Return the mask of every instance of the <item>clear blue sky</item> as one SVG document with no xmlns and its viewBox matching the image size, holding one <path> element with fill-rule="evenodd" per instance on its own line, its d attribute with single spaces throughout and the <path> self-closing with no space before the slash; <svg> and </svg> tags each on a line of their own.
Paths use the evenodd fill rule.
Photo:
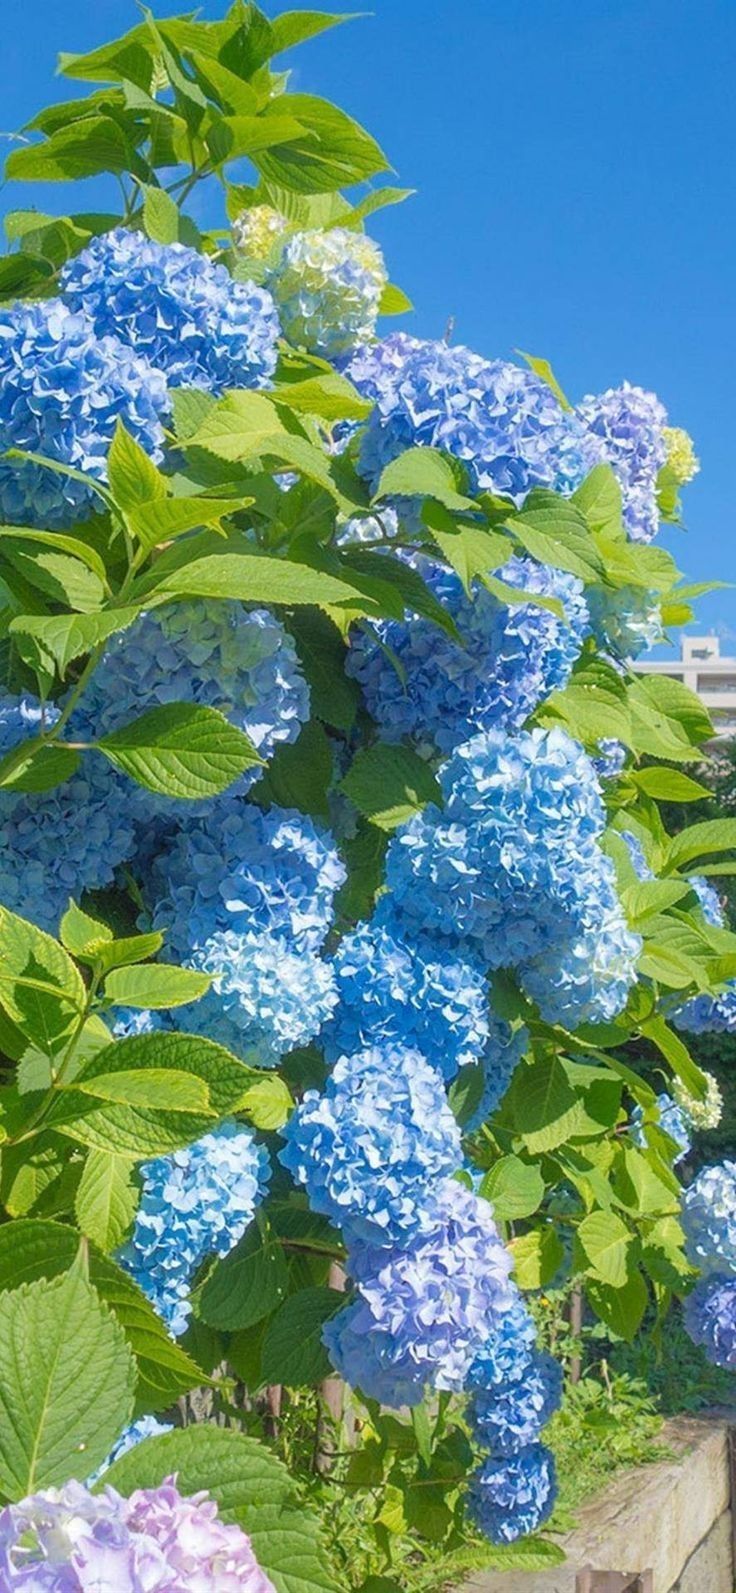
<svg viewBox="0 0 736 1593">
<path fill-rule="evenodd" d="M 736 146 L 733 74 L 736 57 L 735 0 L 372 0 L 372 14 L 301 47 L 295 86 L 335 99 L 368 125 L 386 149 L 402 185 L 419 190 L 416 199 L 377 218 L 373 230 L 387 250 L 392 276 L 409 292 L 417 308 L 409 326 L 420 335 L 441 336 L 449 315 L 456 316 L 456 338 L 489 355 L 509 355 L 515 347 L 548 356 L 571 398 L 629 379 L 654 389 L 695 438 L 704 468 L 685 501 L 688 532 L 665 537 L 690 578 L 736 580 L 735 439 Z M 132 25 L 139 14 L 130 0 L 3 0 L 1 130 L 12 131 L 51 98 L 76 93 L 71 82 L 53 79 L 56 51 L 88 49 Z M 703 599 L 700 612 L 736 648 L 736 589 Z M 4 209 L 31 202 L 55 210 L 69 205 L 64 188 L 11 187 L 0 194 Z M 78 188 L 80 209 L 105 200 L 97 184 L 89 182 Z M 205 17 L 221 16 L 226 0 L 203 0 Z M 184 11 L 187 3 L 159 0 L 160 15 Z M 322 0 L 322 10 L 342 11 L 348 1 Z"/>
</svg>

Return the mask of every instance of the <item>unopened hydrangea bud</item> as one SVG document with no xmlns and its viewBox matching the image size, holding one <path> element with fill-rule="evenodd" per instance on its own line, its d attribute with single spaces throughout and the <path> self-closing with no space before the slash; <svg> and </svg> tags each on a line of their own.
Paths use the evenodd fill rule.
<svg viewBox="0 0 736 1593">
<path fill-rule="evenodd" d="M 696 454 L 692 438 L 685 429 L 677 427 L 665 427 L 663 433 L 666 451 L 666 463 L 679 485 L 687 485 L 700 470 L 700 462 Z"/>
<path fill-rule="evenodd" d="M 279 239 L 283 237 L 288 225 L 286 218 L 278 211 L 269 205 L 255 205 L 242 211 L 234 220 L 232 226 L 233 242 L 236 250 L 251 259 L 263 262 L 267 261 Z"/>
<path fill-rule="evenodd" d="M 373 336 L 387 277 L 382 254 L 378 245 L 364 235 L 340 227 L 324 232 L 315 230 L 294 234 L 288 241 L 278 264 L 269 276 L 268 285 L 276 300 L 284 334 L 290 342 L 320 356 L 331 357 L 348 352 Z"/>
<path fill-rule="evenodd" d="M 686 1089 L 680 1080 L 675 1080 L 672 1086 L 672 1095 L 693 1128 L 698 1131 L 706 1131 L 716 1128 L 721 1120 L 723 1108 L 723 1097 L 717 1081 L 713 1075 L 706 1071 L 707 1091 L 705 1100 L 699 1100 Z"/>
</svg>

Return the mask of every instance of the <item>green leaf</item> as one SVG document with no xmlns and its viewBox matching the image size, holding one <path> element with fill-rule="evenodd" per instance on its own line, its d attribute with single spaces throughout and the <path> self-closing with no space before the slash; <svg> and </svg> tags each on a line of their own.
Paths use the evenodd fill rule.
<svg viewBox="0 0 736 1593">
<path fill-rule="evenodd" d="M 588 583 L 595 582 L 602 572 L 602 561 L 583 517 L 570 501 L 559 498 L 554 494 L 537 490 L 530 495 L 527 506 L 509 521 L 509 528 L 530 554 L 544 564 L 573 573 Z"/>
<path fill-rule="evenodd" d="M 266 441 L 274 442 L 281 432 L 286 437 L 287 433 L 278 409 L 270 397 L 260 392 L 237 390 L 226 394 L 216 405 L 208 407 L 197 431 L 186 439 L 188 448 L 202 448 L 231 464 L 256 457 Z"/>
<path fill-rule="evenodd" d="M 512 1240 L 509 1247 L 514 1263 L 516 1280 L 522 1290 L 536 1290 L 549 1285 L 563 1263 L 565 1253 L 562 1242 L 553 1227 L 548 1226 L 533 1230 Z"/>
<path fill-rule="evenodd" d="M 84 958 L 85 954 L 96 948 L 100 942 L 113 942 L 113 932 L 107 925 L 85 913 L 71 900 L 69 907 L 61 919 L 60 936 L 63 946 L 74 956 Z"/>
<path fill-rule="evenodd" d="M 481 526 L 458 522 L 440 503 L 428 502 L 423 509 L 423 518 L 433 538 L 449 565 L 456 571 L 469 594 L 476 575 L 484 578 L 504 565 L 513 550 L 508 537 Z"/>
<path fill-rule="evenodd" d="M 595 466 L 572 496 L 572 502 L 584 516 L 591 530 L 604 536 L 614 538 L 622 536 L 622 497 L 620 485 L 610 465 L 602 463 Z"/>
<path fill-rule="evenodd" d="M 592 1278 L 586 1281 L 586 1297 L 593 1309 L 603 1322 L 622 1338 L 629 1342 L 633 1341 L 641 1325 L 648 1302 L 648 1292 L 640 1271 L 636 1268 L 621 1286 L 615 1287 Z"/>
<path fill-rule="evenodd" d="M 166 245 L 181 241 L 180 212 L 174 199 L 162 189 L 148 185 L 141 185 L 144 196 L 143 211 L 143 222 L 147 236 L 154 241 Z"/>
<path fill-rule="evenodd" d="M 555 376 L 550 363 L 544 358 L 531 355 L 522 350 L 517 351 L 533 372 L 537 376 L 549 386 L 563 409 L 570 412 L 573 407 L 568 400 Z"/>
<path fill-rule="evenodd" d="M 286 1299 L 269 1322 L 262 1349 L 261 1372 L 264 1383 L 281 1383 L 293 1389 L 312 1386 L 331 1374 L 331 1364 L 322 1340 L 322 1330 L 326 1321 L 345 1305 L 345 1294 L 329 1288 L 305 1288 Z"/>
<path fill-rule="evenodd" d="M 285 12 L 274 18 L 271 24 L 272 54 L 277 54 L 317 35 L 322 32 L 355 19 L 355 13 L 341 14 L 301 10 Z"/>
<path fill-rule="evenodd" d="M 346 581 L 307 565 L 253 552 L 237 554 L 217 554 L 195 559 L 185 567 L 164 576 L 157 590 L 178 597 L 218 597 L 256 603 L 295 605 L 316 605 L 336 610 L 347 609 L 352 613 L 381 614 L 380 605 Z"/>
<path fill-rule="evenodd" d="M 238 1244 L 213 1270 L 196 1298 L 198 1314 L 211 1326 L 231 1330 L 247 1329 L 270 1314 L 288 1293 L 288 1268 L 280 1241 L 271 1237 L 268 1228 L 253 1224 Z"/>
<path fill-rule="evenodd" d="M 621 899 L 630 925 L 637 928 L 646 923 L 648 919 L 665 911 L 689 892 L 687 882 L 682 880 L 653 880 L 640 882 L 635 885 L 625 887 L 621 892 Z"/>
<path fill-rule="evenodd" d="M 675 867 L 679 868 L 709 854 L 736 849 L 736 819 L 725 818 L 708 821 L 694 825 L 682 830 L 670 841 L 667 851 L 665 867 L 670 868 Z"/>
<path fill-rule="evenodd" d="M 60 1092 L 47 1119 L 49 1125 L 82 1144 L 137 1159 L 150 1154 L 165 1154 L 201 1136 L 214 1126 L 215 1121 L 237 1108 L 244 1093 L 253 1080 L 253 1072 L 223 1048 L 204 1038 L 177 1033 L 155 1033 L 130 1037 L 111 1044 L 86 1061 L 71 1086 Z M 91 1092 L 101 1077 L 109 1091 L 114 1073 L 128 1074 L 140 1069 L 143 1077 L 152 1070 L 194 1075 L 209 1091 L 208 1109 L 160 1108 L 100 1102 Z"/>
<path fill-rule="evenodd" d="M 0 760 L 0 789 L 30 792 L 40 792 L 49 790 L 69 779 L 78 767 L 80 760 L 77 750 L 60 743 L 45 743 L 40 737 L 24 742 Z"/>
<path fill-rule="evenodd" d="M 531 1154 L 545 1153 L 562 1144 L 574 1132 L 579 1110 L 579 1096 L 571 1086 L 561 1060 L 556 1056 L 548 1056 L 517 1069 L 505 1104 L 511 1112 L 515 1127 Z"/>
<path fill-rule="evenodd" d="M 100 1074 L 89 1080 L 76 1078 L 73 1087 L 75 1109 L 78 1094 L 89 1095 L 96 1102 L 102 1101 L 135 1108 L 156 1110 L 165 1109 L 174 1117 L 178 1113 L 207 1113 L 209 1106 L 209 1094 L 205 1081 L 190 1074 L 153 1066 L 142 1070 L 117 1070 L 108 1074 Z M 64 1114 L 64 1085 L 57 1100 L 53 1121 L 57 1127 Z"/>
<path fill-rule="evenodd" d="M 564 1550 L 557 1544 L 549 1540 L 530 1536 L 512 1544 L 495 1546 L 488 1551 L 483 1563 L 502 1572 L 547 1570 L 547 1568 L 563 1564 L 566 1558 Z"/>
<path fill-rule="evenodd" d="M 11 152 L 6 161 L 5 174 L 9 180 L 50 182 L 84 178 L 104 172 L 121 173 L 130 169 L 133 158 L 133 151 L 121 127 L 111 117 L 104 115 L 91 115 L 57 130 L 41 144 L 31 144 Z"/>
<path fill-rule="evenodd" d="M 120 418 L 117 423 L 108 457 L 108 472 L 110 488 L 116 505 L 125 512 L 166 496 L 166 482 L 151 459 L 126 429 Z"/>
<path fill-rule="evenodd" d="M 382 472 L 376 494 L 377 499 L 395 496 L 416 496 L 434 498 L 447 509 L 462 512 L 475 510 L 476 506 L 471 499 L 458 492 L 455 471 L 452 464 L 443 453 L 433 448 L 414 447 L 405 451 L 387 465 Z"/>
<path fill-rule="evenodd" d="M 481 1186 L 481 1194 L 490 1201 L 497 1219 L 512 1221 L 530 1216 L 539 1208 L 545 1192 L 545 1183 L 538 1165 L 525 1163 L 513 1155 L 507 1155 L 496 1162 L 485 1176 Z"/>
<path fill-rule="evenodd" d="M 300 662 L 310 688 L 311 711 L 317 718 L 338 729 L 349 731 L 354 724 L 359 698 L 359 691 L 356 683 L 345 675 L 347 649 L 338 629 L 332 620 L 316 609 L 298 609 L 289 619 L 289 629 L 294 638 Z"/>
<path fill-rule="evenodd" d="M 344 420 L 365 420 L 373 408 L 372 402 L 363 398 L 348 379 L 336 372 L 330 372 L 309 378 L 291 382 L 281 382 L 272 390 L 274 399 L 282 402 L 298 414 L 314 415 L 329 422 Z"/>
<path fill-rule="evenodd" d="M 335 192 L 390 168 L 378 144 L 357 122 L 327 101 L 306 94 L 283 94 L 277 102 L 281 114 L 292 116 L 300 123 L 303 130 L 296 139 L 276 149 L 254 154 L 254 163 L 267 180 L 282 184 L 285 188 L 308 194 Z"/>
<path fill-rule="evenodd" d="M 9 1016 L 38 1048 L 52 1055 L 61 1039 L 84 1008 L 86 997 L 84 984 L 76 967 L 59 943 L 36 926 L 0 907 L 0 1002 Z"/>
<path fill-rule="evenodd" d="M 93 955 L 85 954 L 81 960 L 92 961 L 100 972 L 105 973 L 114 968 L 124 967 L 141 962 L 156 955 L 162 947 L 164 938 L 160 932 L 149 932 L 144 934 L 107 941 L 93 947 Z"/>
<path fill-rule="evenodd" d="M 107 976 L 104 989 L 105 999 L 114 1004 L 127 1007 L 159 1010 L 172 1008 L 194 1002 L 204 995 L 211 985 L 210 976 L 192 970 L 166 964 L 149 964 L 142 966 L 125 966 L 115 969 Z"/>
<path fill-rule="evenodd" d="M 277 1074 L 270 1075 L 257 1079 L 246 1088 L 241 1100 L 239 1110 L 257 1129 L 265 1131 L 274 1131 L 282 1128 L 290 1114 L 293 1104 L 292 1098 L 288 1088 L 283 1079 Z"/>
<path fill-rule="evenodd" d="M 40 547 L 66 553 L 85 564 L 92 573 L 97 576 L 102 585 L 106 582 L 106 569 L 103 561 L 95 549 L 76 537 L 65 535 L 59 532 L 50 532 L 22 527 L 0 526 L 0 551 L 6 547 L 11 550 L 18 547 Z"/>
<path fill-rule="evenodd" d="M 17 1501 L 40 1489 L 61 1485 L 71 1477 L 83 1479 L 103 1461 L 132 1413 L 136 1366 L 118 1324 L 77 1268 L 52 1282 L 40 1280 L 4 1294 L 0 1299 L 0 1488 L 7 1498 Z"/>
<path fill-rule="evenodd" d="M 87 1156 L 75 1200 L 75 1215 L 80 1230 L 96 1243 L 103 1252 L 113 1251 L 119 1246 L 132 1223 L 138 1203 L 138 1195 L 132 1183 L 130 1162 L 111 1153 L 91 1149 Z"/>
<path fill-rule="evenodd" d="M 90 569 L 87 562 L 57 551 L 50 551 L 43 545 L 34 547 L 24 542 L 0 539 L 0 569 L 4 570 L 7 583 L 13 580 L 20 590 L 20 582 L 26 583 L 22 590 L 39 591 L 46 598 L 83 613 L 98 609 L 105 598 L 105 586 L 99 576 Z"/>
<path fill-rule="evenodd" d="M 676 1076 L 688 1092 L 700 1101 L 705 1101 L 709 1082 L 707 1076 L 694 1061 L 682 1039 L 666 1023 L 663 1017 L 657 1014 L 640 1022 L 641 1031 L 657 1048 L 670 1064 Z"/>
<path fill-rule="evenodd" d="M 52 674 L 56 669 L 63 678 L 70 663 L 115 633 L 128 628 L 139 616 L 140 608 L 137 604 L 91 614 L 44 616 L 25 614 L 16 616 L 10 623 L 9 629 L 18 643 L 19 650 L 33 665 L 38 654 Z M 35 649 L 27 655 L 24 646 L 24 638 L 29 638 Z"/>
<path fill-rule="evenodd" d="M 93 1286 L 115 1315 L 137 1360 L 139 1377 L 136 1412 L 166 1409 L 175 1399 L 202 1381 L 201 1372 L 177 1343 L 170 1339 L 163 1323 L 132 1279 L 115 1263 L 92 1248 L 90 1252 L 90 1279 Z M 71 1227 L 55 1222 L 20 1218 L 0 1228 L 0 1293 L 39 1278 L 52 1279 L 67 1271 L 74 1261 L 79 1238 Z"/>
<path fill-rule="evenodd" d="M 239 1524 L 251 1539 L 258 1563 L 273 1583 L 277 1593 L 340 1593 L 340 1585 L 330 1570 L 321 1544 L 319 1521 L 297 1498 L 293 1483 L 284 1465 L 263 1445 L 239 1432 L 210 1426 L 199 1426 L 144 1440 L 115 1462 L 98 1487 L 109 1483 L 126 1496 L 139 1487 L 158 1487 L 166 1477 L 175 1473 L 180 1491 L 187 1496 L 203 1488 L 216 1500 L 222 1520 Z"/>
<path fill-rule="evenodd" d="M 693 761 L 693 750 L 712 737 L 714 732 L 710 716 L 698 697 L 680 682 L 665 676 L 638 675 L 629 682 L 627 695 L 634 733 L 632 744 L 637 752 L 672 761 Z"/>
<path fill-rule="evenodd" d="M 681 771 L 663 767 L 649 767 L 631 771 L 631 779 L 646 795 L 663 801 L 674 802 L 686 802 L 697 801 L 710 795 L 708 788 Z"/>
<path fill-rule="evenodd" d="M 193 530 L 211 526 L 218 526 L 222 519 L 243 509 L 251 503 L 251 499 L 242 497 L 229 499 L 187 498 L 166 498 L 143 504 L 127 513 L 126 520 L 128 527 L 143 549 L 147 551 L 163 543 L 168 543 Z"/>
<path fill-rule="evenodd" d="M 406 821 L 430 802 L 442 805 L 442 792 L 428 764 L 408 747 L 378 743 L 358 752 L 340 786 L 362 814 L 381 829 L 392 830 Z"/>
<path fill-rule="evenodd" d="M 629 1275 L 629 1253 L 632 1242 L 632 1236 L 623 1221 L 614 1212 L 594 1211 L 581 1220 L 576 1231 L 577 1243 L 591 1271 L 603 1282 L 616 1289 L 621 1288 L 626 1282 Z"/>
<path fill-rule="evenodd" d="M 414 306 L 404 291 L 394 283 L 387 283 L 382 292 L 379 304 L 379 315 L 386 316 L 400 315 L 412 311 Z"/>
<path fill-rule="evenodd" d="M 183 800 L 192 800 L 215 795 L 228 787 L 247 769 L 263 762 L 246 735 L 214 708 L 175 702 L 150 710 L 138 719 L 100 739 L 95 745 L 113 764 L 149 790 Z"/>
<path fill-rule="evenodd" d="M 279 745 L 269 763 L 265 774 L 252 793 L 254 800 L 272 804 L 327 818 L 329 814 L 328 792 L 332 783 L 333 761 L 331 744 L 321 724 L 316 720 L 310 720 L 302 728 L 295 742 Z"/>
</svg>

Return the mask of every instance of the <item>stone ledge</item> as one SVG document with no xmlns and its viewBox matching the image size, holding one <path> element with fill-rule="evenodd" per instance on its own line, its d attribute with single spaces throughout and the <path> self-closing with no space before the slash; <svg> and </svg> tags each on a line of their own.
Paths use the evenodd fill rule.
<svg viewBox="0 0 736 1593">
<path fill-rule="evenodd" d="M 579 1508 L 576 1529 L 559 1541 L 567 1556 L 567 1563 L 550 1572 L 478 1572 L 456 1589 L 454 1593 L 574 1593 L 576 1573 L 585 1566 L 634 1572 L 650 1568 L 654 1571 L 654 1593 L 675 1593 L 679 1585 L 690 1588 L 684 1572 L 718 1521 L 726 1514 L 730 1528 L 730 1483 L 727 1430 L 736 1424 L 736 1411 L 717 1410 L 694 1417 L 680 1417 L 665 1423 L 660 1440 L 678 1457 L 620 1473 L 605 1490 Z M 706 1593 L 733 1593 L 733 1571 L 724 1567 L 722 1580 L 709 1582 Z M 722 1540 L 726 1528 L 721 1520 L 718 1532 Z"/>
</svg>

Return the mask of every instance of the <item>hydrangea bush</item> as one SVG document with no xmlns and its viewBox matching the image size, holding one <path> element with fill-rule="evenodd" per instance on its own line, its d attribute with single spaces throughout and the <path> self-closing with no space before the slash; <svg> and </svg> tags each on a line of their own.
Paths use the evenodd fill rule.
<svg viewBox="0 0 736 1593">
<path fill-rule="evenodd" d="M 669 838 L 658 802 L 697 800 L 703 788 L 681 771 L 713 733 L 706 711 L 679 682 L 636 676 L 631 661 L 691 613 L 674 559 L 650 543 L 698 466 L 691 442 L 657 397 L 628 382 L 571 403 L 542 359 L 517 362 L 386 329 L 381 319 L 409 310 L 364 222 L 403 191 L 364 183 L 389 171 L 380 147 L 347 113 L 291 88 L 280 53 L 341 19 L 297 10 L 270 21 L 251 4 L 215 21 L 146 18 L 126 39 L 62 63 L 68 76 L 111 86 L 41 114 L 7 162 L 8 179 L 56 181 L 115 168 L 126 198 L 123 215 L 11 213 L 0 285 L 0 1012 L 2 1164 L 0 1188 L 0 1561 L 5 1585 L 90 1590 L 112 1576 L 145 1589 L 343 1590 L 360 1584 L 319 1503 L 334 1481 L 356 1498 L 379 1578 L 391 1573 L 393 1532 L 455 1543 L 472 1530 L 513 1561 L 513 1543 L 542 1527 L 554 1508 L 555 1470 L 544 1429 L 561 1398 L 561 1369 L 536 1346 L 532 1296 L 556 1278 L 575 1278 L 604 1327 L 633 1338 L 653 1298 L 660 1314 L 703 1273 L 686 1306 L 689 1329 L 720 1364 L 734 1364 L 735 1169 L 709 1169 L 680 1196 L 691 1132 L 718 1121 L 719 1091 L 687 1052 L 687 1031 L 733 1025 L 736 947 L 707 874 L 736 849 L 734 821 L 695 825 Z M 307 1403 L 316 1424 L 309 1446 L 279 1439 Z M 636 1063 L 644 1039 L 665 1075 L 655 1091 Z M 336 1456 L 331 1423 L 351 1413 Z"/>
</svg>

